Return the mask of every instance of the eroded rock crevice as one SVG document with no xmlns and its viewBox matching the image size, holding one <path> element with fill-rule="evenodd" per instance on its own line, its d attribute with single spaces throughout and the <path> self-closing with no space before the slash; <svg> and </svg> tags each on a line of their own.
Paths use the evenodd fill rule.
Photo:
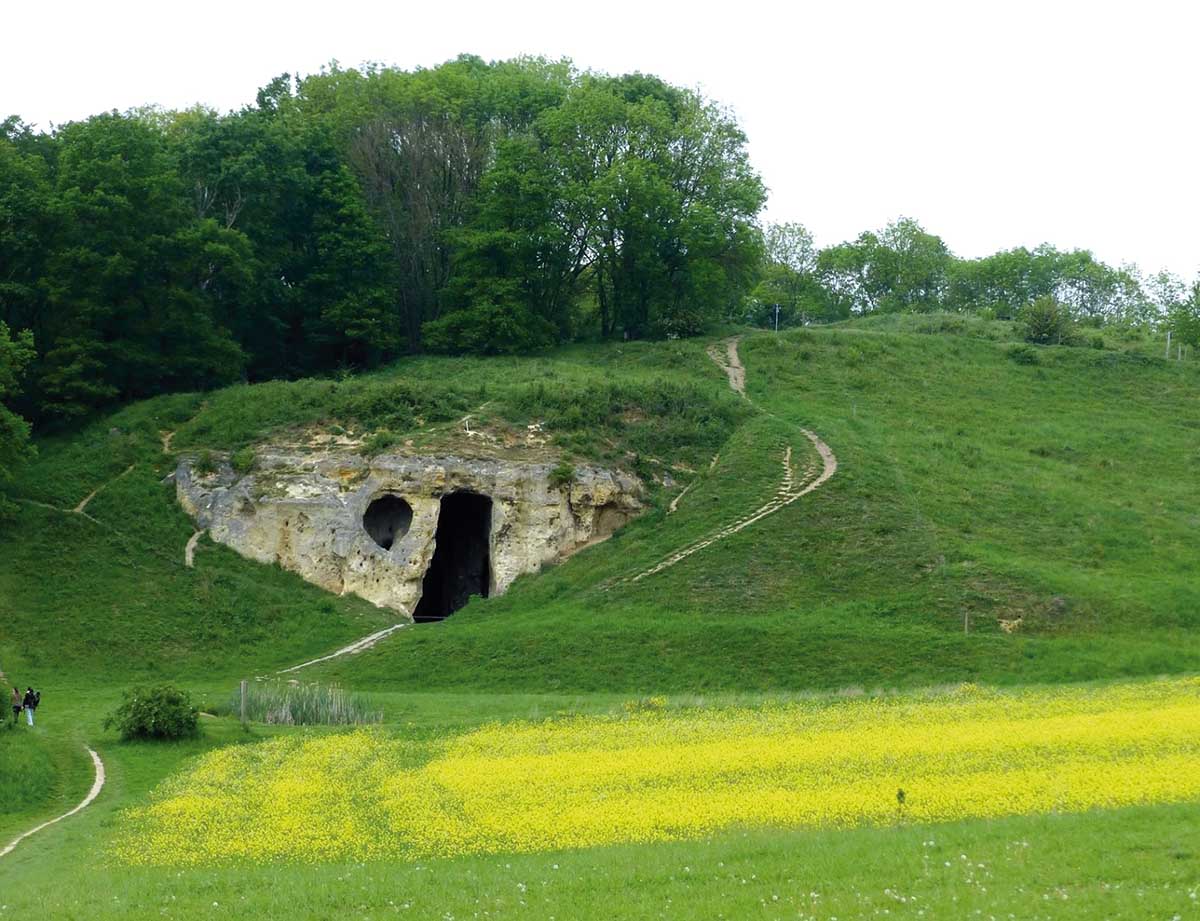
<svg viewBox="0 0 1200 921">
<path fill-rule="evenodd" d="M 522 462 L 486 457 L 384 455 L 367 458 L 344 449 L 302 451 L 288 447 L 259 446 L 253 471 L 239 475 L 226 461 L 213 473 L 201 474 L 190 459 L 182 459 L 174 477 L 179 501 L 212 538 L 257 561 L 277 564 L 330 591 L 352 593 L 420 620 L 439 620 L 461 607 L 472 595 L 501 595 L 518 575 L 533 572 L 611 534 L 641 510 L 641 483 L 629 474 L 587 466 L 577 467 L 571 483 L 555 482 L 552 462 Z"/>
</svg>

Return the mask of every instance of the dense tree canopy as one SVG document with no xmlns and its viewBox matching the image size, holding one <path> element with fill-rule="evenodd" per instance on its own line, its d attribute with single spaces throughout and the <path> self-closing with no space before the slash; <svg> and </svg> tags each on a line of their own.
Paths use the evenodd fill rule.
<svg viewBox="0 0 1200 921">
<path fill-rule="evenodd" d="M 1200 341 L 1199 290 L 1167 275 L 1143 281 L 1132 268 L 1110 268 L 1083 251 L 1014 249 L 971 261 L 956 258 L 941 239 L 907 217 L 821 250 L 800 224 L 758 225 L 766 190 L 747 159 L 745 136 L 730 113 L 695 92 L 642 73 L 615 76 L 579 71 L 566 62 L 527 58 L 491 63 L 465 55 L 432 69 L 332 68 L 304 78 L 281 75 L 259 91 L 253 105 L 223 115 L 209 110 L 112 112 L 38 133 L 14 117 L 0 123 L 0 365 L 0 474 L 23 453 L 27 431 L 22 420 L 75 419 L 107 404 L 169 391 L 373 366 L 405 351 L 519 353 L 579 337 L 631 338 L 691 335 L 719 321 L 798 325 L 878 312 L 981 311 L 1007 319 L 1048 298 L 1065 322 L 1169 323 L 1183 342 Z"/>
<path fill-rule="evenodd" d="M 29 441 L 29 424 L 4 404 L 18 391 L 21 373 L 33 356 L 32 336 L 28 331 L 13 338 L 5 322 L 0 321 L 0 519 L 10 510 L 10 504 L 4 495 L 3 489 L 16 466 L 30 456 L 32 451 Z"/>
<path fill-rule="evenodd" d="M 0 320 L 32 335 L 36 350 L 21 406 L 33 418 L 76 417 L 107 403 L 167 391 L 376 364 L 401 352 L 426 348 L 487 353 L 528 350 L 583 335 L 628 338 L 692 333 L 735 312 L 760 269 L 760 233 L 755 221 L 766 193 L 746 157 L 744 136 L 730 115 L 694 92 L 643 74 L 614 77 L 577 71 L 567 63 L 530 59 L 493 63 L 463 56 L 433 69 L 337 68 L 300 79 L 284 74 L 259 91 L 255 105 L 223 115 L 207 110 L 110 112 L 42 134 L 9 118 L 0 139 Z"/>
</svg>

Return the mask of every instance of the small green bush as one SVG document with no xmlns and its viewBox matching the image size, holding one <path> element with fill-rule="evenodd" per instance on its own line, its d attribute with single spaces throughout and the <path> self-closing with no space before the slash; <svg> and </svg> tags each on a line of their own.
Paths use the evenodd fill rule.
<svg viewBox="0 0 1200 921">
<path fill-rule="evenodd" d="M 199 474 L 205 476 L 215 473 L 218 469 L 218 465 L 214 455 L 211 451 L 205 451 L 200 454 L 195 464 L 195 471 Z"/>
<path fill-rule="evenodd" d="M 164 684 L 152 687 L 139 686 L 125 692 L 122 703 L 105 719 L 105 729 L 116 726 L 123 740 L 173 740 L 196 737 L 199 733 L 198 712 L 187 693 L 171 685 Z"/>
<path fill-rule="evenodd" d="M 1068 344 L 1071 331 L 1070 319 L 1065 310 L 1050 296 L 1044 296 L 1029 304 L 1021 313 L 1021 330 L 1026 341 L 1039 344 Z"/>
<path fill-rule="evenodd" d="M 368 456 L 373 456 L 381 453 L 401 443 L 401 437 L 386 429 L 372 434 L 365 439 L 360 449 L 361 453 Z"/>
<path fill-rule="evenodd" d="M 560 489 L 564 489 L 574 480 L 575 474 L 575 467 L 566 461 L 561 461 L 552 469 L 549 475 L 549 483 L 555 488 Z"/>
<path fill-rule="evenodd" d="M 231 464 L 235 472 L 241 475 L 245 475 L 253 468 L 256 458 L 254 450 L 248 446 L 233 453 L 231 457 Z"/>
<path fill-rule="evenodd" d="M 1040 359 L 1036 350 L 1030 346 L 1026 345 L 1017 345 L 1008 349 L 1006 353 L 1009 358 L 1018 364 L 1027 365 L 1036 365 L 1040 363 Z"/>
</svg>

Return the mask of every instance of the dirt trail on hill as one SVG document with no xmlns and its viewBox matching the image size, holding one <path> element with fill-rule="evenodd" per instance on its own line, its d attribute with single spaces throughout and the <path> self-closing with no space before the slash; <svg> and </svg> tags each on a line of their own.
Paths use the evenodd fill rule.
<svg viewBox="0 0 1200 921">
<path fill-rule="evenodd" d="M 90 805 L 97 797 L 105 784 L 106 776 L 105 766 L 97 753 L 89 747 L 85 746 L 86 750 L 92 759 L 94 768 L 94 778 L 93 783 L 88 793 L 80 803 L 68 812 L 42 823 L 18 836 L 0 851 L 0 858 L 12 852 L 23 840 L 44 829 L 78 813 Z"/>
<path fill-rule="evenodd" d="M 83 514 L 87 506 L 94 497 L 101 491 L 106 488 L 114 482 L 134 470 L 136 465 L 132 464 L 111 480 L 104 483 L 94 489 L 85 497 L 84 497 L 72 511 L 76 513 Z"/>
<path fill-rule="evenodd" d="M 184 558 L 184 563 L 187 568 L 194 568 L 194 560 L 195 552 L 199 539 L 205 533 L 201 530 L 197 530 L 191 536 L 185 545 Z"/>
<path fill-rule="evenodd" d="M 21 834 L 0 850 L 0 859 L 12 852 L 23 840 L 44 829 L 76 814 L 92 804 L 105 784 L 106 776 L 105 766 L 97 753 L 91 748 L 85 745 L 86 750 L 92 759 L 95 773 L 93 784 L 86 797 L 76 807 Z M 68 509 L 35 500 L 21 499 L 16 500 L 32 505 L 68 515 L 79 515 L 102 527 L 105 525 L 85 511 L 88 505 L 96 495 L 117 480 L 125 476 L 135 469 L 136 465 L 131 465 L 114 478 L 99 485 L 83 498 L 75 507 Z"/>
<path fill-rule="evenodd" d="M 354 654 L 370 649 L 380 641 L 398 630 L 411 626 L 410 622 L 405 621 L 395 624 L 371 634 L 328 655 L 280 670 L 277 674 L 288 674 L 307 667 L 347 655 Z"/>
<path fill-rule="evenodd" d="M 737 347 L 741 337 L 731 337 L 723 343 L 710 345 L 706 351 L 709 356 L 726 374 L 729 380 L 730 387 L 741 396 L 748 399 L 745 392 L 745 369 L 740 360 Z"/>
<path fill-rule="evenodd" d="M 632 583 L 662 571 L 717 542 L 735 534 L 754 523 L 784 508 L 823 485 L 835 474 L 838 468 L 838 461 L 832 449 L 816 434 L 806 429 L 795 426 L 814 445 L 821 462 L 819 472 L 813 464 L 805 465 L 798 478 L 791 462 L 792 448 L 789 444 L 783 452 L 781 479 L 773 497 L 770 501 L 700 539 L 676 551 L 653 566 L 634 575 L 610 583 L 609 587 L 624 583 Z M 752 403 L 745 391 L 745 370 L 738 353 L 739 337 L 733 337 L 721 343 L 709 346 L 706 353 L 727 375 L 730 387 L 747 401 Z M 671 503 L 670 512 L 675 511 L 677 503 L 683 496 L 686 489 Z"/>
</svg>

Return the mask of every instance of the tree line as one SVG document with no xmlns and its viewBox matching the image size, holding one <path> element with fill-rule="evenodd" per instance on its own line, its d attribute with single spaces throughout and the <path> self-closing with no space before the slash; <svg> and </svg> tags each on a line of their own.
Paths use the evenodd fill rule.
<svg viewBox="0 0 1200 921">
<path fill-rule="evenodd" d="M 1016 249 L 973 260 L 955 258 L 943 241 L 907 218 L 822 250 L 800 224 L 761 225 L 766 189 L 747 159 L 746 138 L 731 113 L 696 92 L 641 73 L 610 77 L 537 57 L 495 62 L 464 56 L 430 69 L 329 67 L 311 76 L 282 75 L 258 91 L 254 104 L 223 114 L 204 108 L 110 112 L 40 132 L 13 116 L 0 123 L 0 478 L 28 453 L 29 426 L 81 418 L 107 405 L 160 393 L 377 366 L 403 353 L 520 353 L 579 338 L 622 339 L 692 335 L 718 322 L 798 325 L 876 313 L 946 310 L 1012 317 L 1038 302 L 1041 316 L 1099 323 L 1167 324 L 1188 342 L 1200 340 L 1200 285 L 1105 265 L 1083 251 Z"/>
<path fill-rule="evenodd" d="M 258 92 L 255 104 L 223 115 L 210 110 L 109 112 L 40 133 L 12 117 L 0 127 L 0 322 L 33 343 L 17 408 L 34 420 L 79 417 L 107 404 L 169 391 L 374 366 L 402 353 L 424 350 L 486 353 L 527 351 L 577 337 L 633 338 L 689 334 L 734 311 L 752 284 L 762 256 L 757 219 L 766 191 L 747 159 L 744 135 L 730 114 L 697 93 L 644 74 L 612 76 L 577 71 L 569 63 L 530 58 L 493 63 L 464 56 L 432 69 L 332 68 L 301 79 L 283 75 Z"/>
<path fill-rule="evenodd" d="M 818 250 L 811 235 L 800 223 L 770 224 L 764 230 L 764 257 L 757 282 L 744 304 L 744 318 L 752 324 L 790 326 L 842 320 L 871 314 L 945 311 L 980 314 L 998 319 L 1018 319 L 1036 303 L 1041 311 L 1052 309 L 1065 320 L 1093 325 L 1166 326 L 1187 341 L 1200 345 L 1200 278 L 1190 284 L 1166 271 L 1144 278 L 1135 266 L 1110 267 L 1085 250 L 1062 251 L 1046 243 L 1033 249 L 1017 248 L 974 259 L 956 258 L 943 241 L 911 219 L 900 218 L 879 231 L 867 231 L 852 240 Z"/>
</svg>

